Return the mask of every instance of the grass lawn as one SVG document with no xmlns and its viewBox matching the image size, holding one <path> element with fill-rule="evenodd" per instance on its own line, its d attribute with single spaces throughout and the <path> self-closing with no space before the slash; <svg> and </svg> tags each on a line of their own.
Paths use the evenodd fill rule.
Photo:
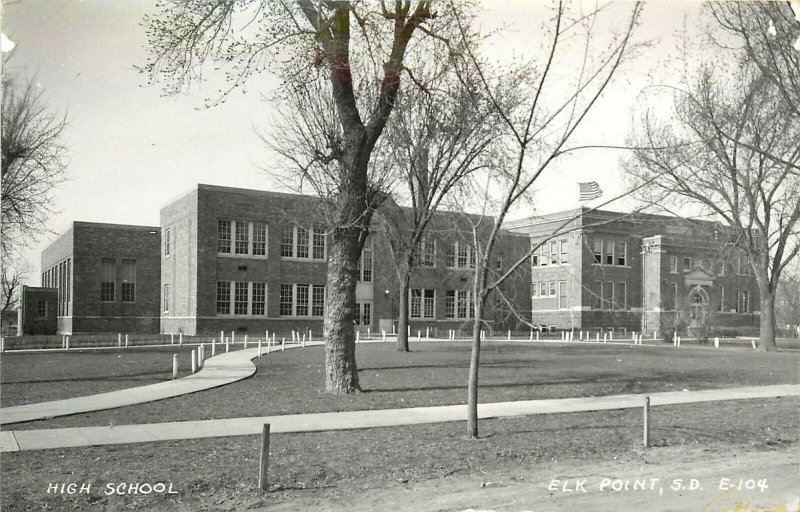
<svg viewBox="0 0 800 512">
<path fill-rule="evenodd" d="M 170 347 L 146 347 L 125 349 L 53 351 L 49 352 L 5 352 L 0 359 L 0 403 L 3 407 L 70 398 L 156 383 L 172 378 L 172 354 L 179 354 L 179 378 L 189 374 L 191 366 L 191 346 L 176 346 Z"/>
<path fill-rule="evenodd" d="M 397 353 L 392 344 L 360 344 L 356 351 L 363 393 L 345 396 L 324 395 L 323 347 L 298 348 L 266 355 L 256 361 L 258 371 L 252 378 L 215 389 L 136 406 L 7 426 L 3 429 L 55 428 L 74 426 L 142 423 L 282 414 L 456 404 L 465 403 L 469 348 L 463 343 L 412 343 L 412 353 Z M 608 395 L 690 389 L 689 390 L 798 382 L 799 352 L 765 353 L 733 349 L 650 347 L 574 344 L 529 344 L 492 342 L 486 344 L 482 352 L 480 381 L 482 402 Z"/>
<path fill-rule="evenodd" d="M 799 398 L 764 399 L 654 407 L 651 412 L 653 449 L 641 451 L 641 410 L 624 410 L 485 420 L 481 422 L 481 440 L 466 439 L 464 422 L 348 431 L 273 435 L 271 441 L 270 492 L 255 490 L 258 464 L 259 436 L 37 451 L 3 454 L 1 507 L 8 512 L 50 510 L 92 511 L 96 510 L 229 511 L 264 508 L 280 502 L 320 499 L 320 506 L 333 498 L 353 496 L 371 489 L 401 489 L 414 483 L 432 480 L 446 488 L 450 479 L 471 476 L 498 486 L 523 481 L 526 486 L 551 478 L 577 477 L 589 473 L 593 464 L 615 463 L 615 477 L 638 475 L 643 466 L 673 460 L 702 464 L 710 457 L 725 458 L 734 468 L 737 458 L 754 451 L 797 450 Z M 102 491 L 108 482 L 171 482 L 178 494 L 105 496 Z M 90 495 L 66 496 L 46 494 L 50 482 L 92 483 Z M 401 502 L 392 508 L 406 510 Z M 325 510 L 324 505 L 305 510 Z"/>
</svg>

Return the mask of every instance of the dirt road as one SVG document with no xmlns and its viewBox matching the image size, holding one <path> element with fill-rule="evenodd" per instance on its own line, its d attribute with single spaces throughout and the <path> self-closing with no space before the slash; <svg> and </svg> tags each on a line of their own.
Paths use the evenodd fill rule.
<svg viewBox="0 0 800 512">
<path fill-rule="evenodd" d="M 563 464 L 556 461 L 501 474 L 483 474 L 479 477 L 452 477 L 415 483 L 394 482 L 383 488 L 366 490 L 362 493 L 329 499 L 306 498 L 263 509 L 273 511 L 306 510 L 335 511 L 463 511 L 468 510 L 522 512 L 582 511 L 603 512 L 677 511 L 796 512 L 800 507 L 800 450 L 794 447 L 767 452 L 709 453 L 698 449 L 676 448 L 658 448 L 650 450 L 639 459 L 625 462 L 611 461 L 582 466 L 575 463 Z"/>
</svg>

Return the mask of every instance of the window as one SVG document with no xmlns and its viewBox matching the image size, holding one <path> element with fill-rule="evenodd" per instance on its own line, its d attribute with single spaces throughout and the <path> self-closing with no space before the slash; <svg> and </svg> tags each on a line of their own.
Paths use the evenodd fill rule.
<svg viewBox="0 0 800 512">
<path fill-rule="evenodd" d="M 435 240 L 424 237 L 419 244 L 419 256 L 417 264 L 422 267 L 435 267 L 435 249 L 436 247 Z"/>
<path fill-rule="evenodd" d="M 678 273 L 678 260 L 677 256 L 671 256 L 670 259 L 670 272 L 673 273 Z"/>
<path fill-rule="evenodd" d="M 614 283 L 609 281 L 609 282 L 604 283 L 603 309 L 613 309 L 615 297 L 614 296 Z"/>
<path fill-rule="evenodd" d="M 233 221 L 226 220 L 218 220 L 218 254 L 234 254 L 238 256 L 267 256 L 267 224 L 263 222 Z"/>
<path fill-rule="evenodd" d="M 372 247 L 368 245 L 365 245 L 362 251 L 361 258 L 359 259 L 358 280 L 362 282 L 372 282 Z"/>
<path fill-rule="evenodd" d="M 37 317 L 40 318 L 46 318 L 47 316 L 47 302 L 45 301 L 38 301 L 37 308 Z"/>
<path fill-rule="evenodd" d="M 279 312 L 281 316 L 314 317 L 322 316 L 324 312 L 324 285 L 296 284 L 281 284 L 280 293 Z"/>
<path fill-rule="evenodd" d="M 252 254 L 258 256 L 266 256 L 267 229 L 266 224 L 262 222 L 253 222 L 253 229 Z"/>
<path fill-rule="evenodd" d="M 292 316 L 294 312 L 293 310 L 294 296 L 293 291 L 294 287 L 290 284 L 281 284 L 280 293 L 279 312 L 281 316 Z"/>
<path fill-rule="evenodd" d="M 627 243 L 623 243 L 617 244 L 617 264 L 620 266 L 627 266 Z"/>
<path fill-rule="evenodd" d="M 750 313 L 750 303 L 749 299 L 750 297 L 749 290 L 742 290 L 740 294 L 740 300 L 739 313 Z"/>
<path fill-rule="evenodd" d="M 549 245 L 550 247 L 550 261 L 551 265 L 557 265 L 559 262 L 559 258 L 558 243 L 555 241 L 551 241 Z"/>
<path fill-rule="evenodd" d="M 616 309 L 627 310 L 627 286 L 626 282 L 617 282 L 616 305 Z"/>
<path fill-rule="evenodd" d="M 615 243 L 606 241 L 605 246 L 605 253 L 606 255 L 605 260 L 605 264 L 610 265 L 614 265 L 614 253 Z"/>
<path fill-rule="evenodd" d="M 542 242 L 538 249 L 539 253 L 539 261 L 541 266 L 547 266 L 549 262 L 549 257 L 547 253 L 547 243 Z"/>
<path fill-rule="evenodd" d="M 448 248 L 447 259 L 447 266 L 453 268 L 475 268 L 476 260 L 476 255 L 474 249 L 465 242 L 456 241 Z"/>
<path fill-rule="evenodd" d="M 314 285 L 312 288 L 312 316 L 318 317 L 323 316 L 324 312 L 324 301 L 325 297 L 324 292 L 325 289 L 324 286 Z"/>
<path fill-rule="evenodd" d="M 533 282 L 531 288 L 531 294 L 533 298 L 534 298 L 538 297 L 539 293 L 539 288 L 538 283 Z"/>
<path fill-rule="evenodd" d="M 690 271 L 692 268 L 692 259 L 688 257 L 684 257 L 683 260 L 683 270 L 686 271 Z"/>
<path fill-rule="evenodd" d="M 104 259 L 101 260 L 101 301 L 106 302 L 115 302 L 115 259 Z M 63 282 L 62 278 L 59 282 Z"/>
<path fill-rule="evenodd" d="M 410 289 L 410 318 L 434 318 L 435 312 L 435 291 L 432 289 Z"/>
<path fill-rule="evenodd" d="M 603 240 L 595 239 L 593 243 L 593 249 L 594 263 L 598 264 L 602 264 L 603 244 Z"/>
<path fill-rule="evenodd" d="M 592 290 L 593 309 L 598 309 L 598 310 L 603 308 L 602 300 L 603 292 L 603 281 L 595 281 Z"/>
<path fill-rule="evenodd" d="M 356 325 L 371 325 L 371 303 L 367 302 L 362 302 L 364 303 L 356 302 L 355 320 Z"/>
<path fill-rule="evenodd" d="M 326 255 L 326 246 L 324 230 L 320 227 L 307 228 L 298 226 L 285 226 L 282 232 L 281 241 L 281 256 L 285 258 L 312 259 L 324 260 Z"/>
<path fill-rule="evenodd" d="M 297 284 L 295 298 L 296 296 L 295 311 L 295 316 L 309 316 L 309 284 Z"/>
<path fill-rule="evenodd" d="M 539 266 L 539 257 L 538 250 L 534 250 L 532 253 L 531 266 L 535 267 Z"/>
<path fill-rule="evenodd" d="M 169 312 L 170 298 L 170 288 L 169 284 L 165 284 L 164 287 L 164 301 L 163 308 L 164 312 Z"/>
<path fill-rule="evenodd" d="M 455 298 L 456 290 L 447 290 L 445 298 L 445 318 L 451 319 L 455 317 Z"/>
<path fill-rule="evenodd" d="M 253 282 L 252 285 L 252 296 L 251 315 L 265 315 L 266 293 L 266 283 Z"/>
<path fill-rule="evenodd" d="M 232 222 L 225 220 L 220 220 L 218 223 L 218 253 L 226 254 L 231 252 L 231 244 Z"/>
<path fill-rule="evenodd" d="M 230 292 L 231 283 L 226 281 L 217 282 L 216 301 L 216 314 L 230 314 L 230 301 L 231 297 Z"/>
<path fill-rule="evenodd" d="M 503 252 L 499 253 L 496 262 L 496 270 L 500 272 L 503 268 L 503 263 L 504 257 Z"/>
<path fill-rule="evenodd" d="M 248 282 L 235 282 L 234 309 L 234 315 L 248 315 Z"/>
<path fill-rule="evenodd" d="M 549 289 L 549 296 L 551 297 L 555 297 L 556 295 L 556 283 L 554 282 L 550 282 L 548 283 Z"/>
<path fill-rule="evenodd" d="M 670 302 L 668 309 L 673 311 L 678 309 L 678 287 L 677 283 L 671 283 L 671 293 L 669 298 Z"/>
<path fill-rule="evenodd" d="M 457 243 L 457 253 L 458 257 L 456 266 L 460 268 L 466 268 L 468 265 L 468 249 L 469 249 L 467 245 L 462 243 L 460 244 Z"/>
<path fill-rule="evenodd" d="M 540 284 L 539 282 L 540 292 L 540 296 L 543 297 L 547 297 L 548 295 L 547 283 L 545 282 L 541 282 Z"/>
<path fill-rule="evenodd" d="M 294 226 L 288 226 L 283 229 L 282 233 L 281 242 L 281 257 L 294 257 Z"/>
<path fill-rule="evenodd" d="M 559 281 L 558 284 L 559 299 L 558 300 L 558 309 L 567 309 L 567 281 Z"/>
<path fill-rule="evenodd" d="M 136 260 L 128 259 L 122 259 L 122 302 L 135 302 L 136 265 Z"/>
<path fill-rule="evenodd" d="M 296 226 L 297 238 L 296 257 L 305 259 L 309 258 L 309 231 L 307 228 Z"/>
<path fill-rule="evenodd" d="M 447 290 L 445 298 L 445 318 L 454 319 L 468 319 L 474 317 L 474 302 L 472 299 L 472 292 L 468 290 Z"/>
<path fill-rule="evenodd" d="M 312 258 L 315 259 L 324 260 L 326 251 L 325 236 L 324 229 L 316 225 L 313 229 L 313 239 Z"/>
<path fill-rule="evenodd" d="M 560 254 L 560 264 L 564 264 L 568 263 L 568 256 L 567 241 L 565 240 L 561 240 L 560 242 L 559 240 Z"/>
<path fill-rule="evenodd" d="M 170 256 L 171 242 L 171 232 L 170 228 L 166 228 L 164 231 L 164 254 L 165 258 Z"/>
</svg>

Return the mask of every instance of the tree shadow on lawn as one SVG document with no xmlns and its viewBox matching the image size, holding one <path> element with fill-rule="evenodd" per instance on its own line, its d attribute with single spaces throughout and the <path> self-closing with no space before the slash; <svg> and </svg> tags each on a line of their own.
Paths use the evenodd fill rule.
<svg viewBox="0 0 800 512">
<path fill-rule="evenodd" d="M 153 378 L 156 376 L 171 376 L 170 372 L 162 370 L 159 371 L 143 372 L 133 374 L 97 376 L 89 377 L 77 376 L 74 378 L 52 379 L 37 379 L 17 381 L 3 381 L 1 384 L 5 386 L 17 384 L 43 384 L 52 383 L 75 382 L 117 381 L 163 380 Z"/>
<path fill-rule="evenodd" d="M 436 364 L 405 365 L 403 366 L 376 366 L 372 367 L 358 368 L 358 372 L 398 370 L 429 369 L 456 368 L 469 368 L 470 364 L 468 360 L 463 362 L 459 362 Z M 496 361 L 485 361 L 480 363 L 481 368 L 490 367 L 525 368 L 531 368 L 538 363 L 547 363 L 543 360 L 531 359 L 522 359 L 518 360 Z"/>
<path fill-rule="evenodd" d="M 578 378 L 543 381 L 480 383 L 478 388 L 517 388 L 568 384 L 575 385 L 608 384 L 625 384 L 621 390 L 628 390 L 644 384 L 657 384 L 659 388 L 666 386 L 662 377 L 653 375 L 653 382 L 644 381 L 640 379 L 620 378 L 619 374 L 604 374 L 593 376 L 589 378 Z M 361 389 L 365 393 L 388 393 L 416 391 L 420 392 L 427 391 L 446 391 L 465 390 L 467 386 L 465 382 L 463 385 L 445 386 L 422 386 L 416 387 L 372 388 Z M 589 393 L 582 396 L 594 396 Z"/>
</svg>

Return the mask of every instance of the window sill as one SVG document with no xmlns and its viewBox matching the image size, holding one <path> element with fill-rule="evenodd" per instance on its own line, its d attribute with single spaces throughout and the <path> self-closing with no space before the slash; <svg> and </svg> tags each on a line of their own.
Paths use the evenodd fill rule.
<svg viewBox="0 0 800 512">
<path fill-rule="evenodd" d="M 217 256 L 221 258 L 230 258 L 235 259 L 237 258 L 242 259 L 265 260 L 269 259 L 267 255 L 238 254 L 228 253 L 217 253 Z"/>
<path fill-rule="evenodd" d="M 305 258 L 282 256 L 280 256 L 281 261 L 291 261 L 311 263 L 326 263 L 327 259 Z"/>
<path fill-rule="evenodd" d="M 591 265 L 595 266 L 606 267 L 615 268 L 630 269 L 633 267 L 630 265 L 623 265 L 609 264 L 592 262 Z"/>
</svg>

